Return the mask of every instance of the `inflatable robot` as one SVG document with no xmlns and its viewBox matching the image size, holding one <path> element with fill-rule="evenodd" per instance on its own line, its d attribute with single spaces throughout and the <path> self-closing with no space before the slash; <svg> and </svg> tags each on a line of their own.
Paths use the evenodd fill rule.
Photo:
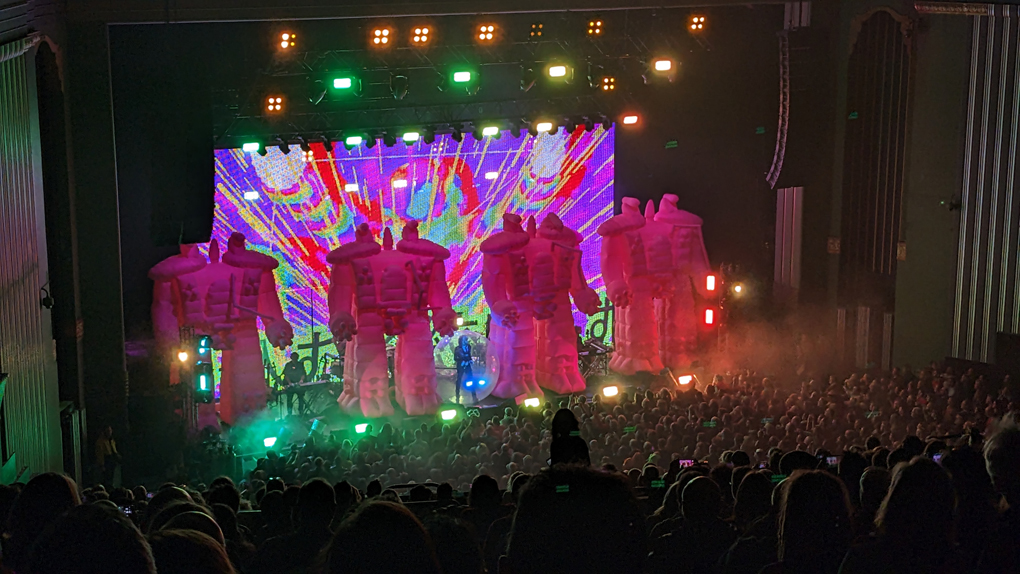
<svg viewBox="0 0 1020 574">
<path fill-rule="evenodd" d="M 264 409 L 266 404 L 267 388 L 256 319 L 262 318 L 265 336 L 274 347 L 284 349 L 293 342 L 293 328 L 284 318 L 273 272 L 279 263 L 272 257 L 246 249 L 244 235 L 235 232 L 229 239 L 227 251 L 221 261 L 218 241 L 211 241 L 208 262 L 193 245 L 182 245 L 180 254 L 167 259 L 152 268 L 148 275 L 155 282 L 152 312 L 157 341 L 161 347 L 171 348 L 178 343 L 180 328 L 191 327 L 196 335 L 211 335 L 214 349 L 223 351 L 221 359 L 219 416 L 226 423 L 233 424 Z M 200 426 L 215 425 L 215 412 L 210 405 L 200 407 Z"/>
<path fill-rule="evenodd" d="M 700 315 L 696 302 L 696 295 L 705 298 L 709 296 L 705 279 L 711 270 L 702 235 L 702 219 L 692 213 L 677 209 L 678 196 L 666 193 L 661 200 L 659 210 L 654 219 L 657 224 L 664 224 L 670 226 L 669 237 L 673 260 L 672 269 L 672 289 L 664 291 L 656 306 L 658 331 L 660 339 L 660 355 L 664 365 L 674 370 L 688 367 L 692 360 L 692 353 L 697 342 Z"/>
<path fill-rule="evenodd" d="M 552 301 L 551 315 L 546 319 L 536 319 L 536 378 L 539 385 L 559 394 L 582 392 L 587 387 L 579 369 L 577 339 L 570 301 L 571 296 L 580 311 L 590 316 L 598 312 L 600 301 L 598 294 L 588 285 L 581 266 L 580 235 L 575 231 L 566 227 L 556 214 L 550 214 L 543 219 L 536 233 L 534 217 L 529 219 L 528 232 L 531 239 L 525 249 L 530 267 L 537 270 L 551 269 Z"/>
<path fill-rule="evenodd" d="M 436 413 L 440 400 L 437 393 L 432 339 L 428 312 L 432 310 L 434 327 L 443 335 L 452 334 L 456 316 L 451 307 L 449 291 L 445 278 L 445 259 L 449 257 L 449 250 L 418 237 L 417 222 L 410 222 L 404 230 L 402 239 L 394 249 L 392 234 L 388 228 L 384 231 L 384 245 L 377 243 L 366 223 L 356 228 L 356 240 L 333 250 L 326 259 L 333 266 L 329 293 L 330 329 L 336 345 L 345 344 L 344 390 L 337 401 L 345 411 L 375 417 L 392 415 L 385 336 L 398 336 L 394 365 L 397 401 L 411 416 Z"/>
</svg>

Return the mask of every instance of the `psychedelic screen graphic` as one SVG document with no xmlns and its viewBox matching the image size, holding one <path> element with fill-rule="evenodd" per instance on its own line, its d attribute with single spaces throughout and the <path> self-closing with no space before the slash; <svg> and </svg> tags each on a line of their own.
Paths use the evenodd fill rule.
<svg viewBox="0 0 1020 574">
<path fill-rule="evenodd" d="M 232 231 L 244 233 L 251 248 L 273 256 L 282 262 L 276 273 L 285 315 L 295 329 L 295 349 L 309 358 L 336 351 L 329 342 L 327 297 L 329 271 L 325 256 L 333 249 L 354 239 L 354 227 L 366 221 L 381 240 L 383 229 L 389 226 L 397 240 L 406 220 L 418 219 L 422 236 L 450 249 L 451 257 L 445 262 L 455 309 L 483 329 L 488 310 L 482 292 L 480 243 L 502 227 L 502 214 L 507 211 L 539 220 L 555 212 L 567 226 L 583 234 L 583 268 L 592 286 L 605 295 L 599 268 L 599 243 L 595 228 L 613 214 L 614 132 L 600 127 L 589 133 L 581 127 L 573 133 L 512 136 L 508 131 L 479 141 L 466 134 L 460 143 L 448 135 L 437 135 L 434 143 L 361 146 L 348 150 L 341 142 L 328 151 L 321 143 L 311 144 L 309 153 L 295 146 L 287 155 L 273 145 L 266 155 L 229 148 L 216 151 L 215 236 L 223 246 Z M 265 357 L 280 366 L 281 353 Z M 585 317 L 575 313 L 578 324 L 584 326 Z"/>
</svg>

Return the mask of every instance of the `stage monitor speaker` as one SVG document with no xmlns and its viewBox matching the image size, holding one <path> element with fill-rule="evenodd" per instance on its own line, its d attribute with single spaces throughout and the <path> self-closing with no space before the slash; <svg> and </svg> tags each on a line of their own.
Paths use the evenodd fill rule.
<svg viewBox="0 0 1020 574">
<path fill-rule="evenodd" d="M 181 47 L 190 45 L 175 36 L 181 32 L 178 27 L 162 27 L 157 33 L 168 46 L 178 46 L 176 50 L 161 50 L 161 57 L 148 68 L 150 98 L 146 105 L 149 120 L 147 133 L 151 160 L 150 183 L 152 192 L 150 235 L 155 246 L 171 246 L 183 243 L 201 243 L 210 241 L 213 220 L 214 198 L 214 161 L 211 100 L 205 61 L 208 56 Z"/>
</svg>

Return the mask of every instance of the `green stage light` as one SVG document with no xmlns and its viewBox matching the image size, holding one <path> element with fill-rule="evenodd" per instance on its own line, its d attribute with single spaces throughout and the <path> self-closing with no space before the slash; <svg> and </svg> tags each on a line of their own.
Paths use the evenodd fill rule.
<svg viewBox="0 0 1020 574">
<path fill-rule="evenodd" d="M 355 425 L 355 432 L 358 434 L 363 434 L 367 432 L 368 424 L 366 423 L 363 423 Z"/>
<path fill-rule="evenodd" d="M 402 136 L 402 140 L 406 143 L 412 143 L 418 141 L 421 135 L 418 132 L 411 131 L 405 132 Z"/>
<path fill-rule="evenodd" d="M 482 131 L 483 136 L 496 136 L 499 132 L 499 128 L 495 126 L 485 126 Z"/>
<path fill-rule="evenodd" d="M 333 79 L 333 88 L 340 90 L 351 89 L 353 86 L 353 78 L 349 77 L 338 77 Z"/>
<path fill-rule="evenodd" d="M 455 71 L 453 74 L 453 81 L 456 83 L 467 83 L 472 81 L 473 76 L 472 72 L 468 71 Z"/>
<path fill-rule="evenodd" d="M 202 373 L 199 377 L 199 386 L 200 390 L 204 391 L 208 391 L 208 376 Z"/>
<path fill-rule="evenodd" d="M 265 449 L 266 448 L 270 448 L 274 447 L 277 441 L 277 437 L 266 437 L 263 441 Z"/>
<path fill-rule="evenodd" d="M 242 145 L 242 150 L 245 152 L 257 152 L 260 148 L 260 144 L 257 142 L 249 142 Z"/>
<path fill-rule="evenodd" d="M 363 142 L 363 138 L 360 136 L 350 136 L 345 139 L 345 145 L 349 147 L 354 147 L 359 145 Z"/>
<path fill-rule="evenodd" d="M 442 420 L 446 421 L 450 421 L 455 419 L 457 415 L 457 411 L 454 409 L 449 409 L 441 411 L 441 416 Z"/>
</svg>

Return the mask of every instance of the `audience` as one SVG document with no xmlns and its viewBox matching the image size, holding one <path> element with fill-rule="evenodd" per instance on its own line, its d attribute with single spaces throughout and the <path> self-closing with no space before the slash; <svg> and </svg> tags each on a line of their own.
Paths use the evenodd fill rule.
<svg viewBox="0 0 1020 574">
<path fill-rule="evenodd" d="M 75 573 L 328 574 L 634 573 L 781 574 L 891 573 L 988 574 L 1016 572 L 1020 559 L 1020 431 L 1016 388 L 995 389 L 985 378 L 933 366 L 914 374 L 895 370 L 887 376 L 853 375 L 844 381 L 808 379 L 792 390 L 749 372 L 718 378 L 704 390 L 621 393 L 617 400 L 566 396 L 557 408 L 507 410 L 487 421 L 472 415 L 457 423 L 398 430 L 389 424 L 354 441 L 315 437 L 263 458 L 244 476 L 164 484 L 154 491 L 93 486 L 81 492 L 67 477 L 50 473 L 1 489 L 2 571 L 23 574 Z"/>
</svg>

